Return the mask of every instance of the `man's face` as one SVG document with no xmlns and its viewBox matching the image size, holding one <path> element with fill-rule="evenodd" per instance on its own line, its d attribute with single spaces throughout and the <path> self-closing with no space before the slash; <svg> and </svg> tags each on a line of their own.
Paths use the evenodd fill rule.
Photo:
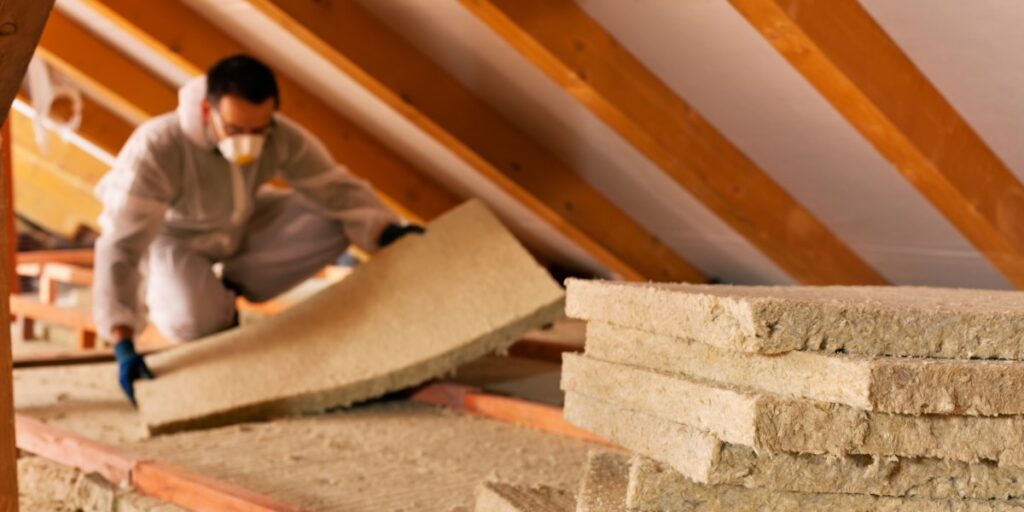
<svg viewBox="0 0 1024 512">
<path fill-rule="evenodd" d="M 236 95 L 225 95 L 219 101 L 217 105 L 212 105 L 205 99 L 203 103 L 203 110 L 208 122 L 212 124 L 214 134 L 218 142 L 232 135 L 247 134 L 266 135 L 273 126 L 273 114 L 275 110 L 273 98 L 269 98 L 261 104 L 254 104 Z"/>
</svg>

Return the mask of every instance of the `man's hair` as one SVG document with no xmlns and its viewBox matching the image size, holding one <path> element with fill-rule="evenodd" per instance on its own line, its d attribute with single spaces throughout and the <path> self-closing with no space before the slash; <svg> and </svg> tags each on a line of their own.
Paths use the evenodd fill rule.
<svg viewBox="0 0 1024 512">
<path fill-rule="evenodd" d="M 235 95 L 255 104 L 260 104 L 273 97 L 275 108 L 280 107 L 280 96 L 276 79 L 270 68 L 258 60 L 248 55 L 238 54 L 220 60 L 207 70 L 207 99 L 212 105 L 216 106 L 224 95 Z"/>
</svg>

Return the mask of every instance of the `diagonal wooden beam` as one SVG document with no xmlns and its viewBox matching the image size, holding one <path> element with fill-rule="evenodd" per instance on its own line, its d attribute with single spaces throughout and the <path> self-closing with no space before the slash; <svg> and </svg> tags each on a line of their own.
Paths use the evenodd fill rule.
<svg viewBox="0 0 1024 512">
<path fill-rule="evenodd" d="M 327 2 L 311 0 L 249 0 L 251 4 L 459 157 L 467 164 L 578 244 L 604 265 L 626 278 L 668 281 L 704 281 L 704 276 L 698 270 L 670 250 L 528 135 L 516 127 L 413 46 L 354 2 Z"/>
<path fill-rule="evenodd" d="M 1024 185 L 1018 179 L 856 0 L 730 0 L 732 4 L 877 150 L 972 242 L 1017 288 L 1024 288 Z"/>
<path fill-rule="evenodd" d="M 12 137 L 15 211 L 39 225 L 66 238 L 73 238 L 82 225 L 98 230 L 99 202 L 92 193 L 92 188 L 107 169 L 106 165 L 70 143 L 61 141 L 55 133 L 49 133 L 49 152 L 44 154 L 36 144 L 31 118 L 13 110 L 10 117 Z"/>
<path fill-rule="evenodd" d="M 458 200 L 431 178 L 414 169 L 411 165 L 304 88 L 281 74 L 277 74 L 283 99 L 281 111 L 321 138 L 338 161 L 344 164 L 354 173 L 370 181 L 392 206 L 410 218 L 420 221 L 430 220 L 457 204 Z M 244 47 L 221 30 L 176 0 L 156 0 L 141 2 L 130 0 L 84 0 L 91 8 L 159 53 L 197 75 L 224 56 L 246 51 Z"/>
<path fill-rule="evenodd" d="M 174 110 L 177 100 L 175 89 L 78 25 L 58 10 L 55 10 L 47 24 L 39 44 L 39 54 L 52 66 L 78 84 L 91 96 L 98 98 L 121 116 L 137 124 L 155 116 Z"/>
<path fill-rule="evenodd" d="M 97 220 L 100 212 L 99 201 L 91 194 L 91 189 L 80 180 L 72 178 L 62 169 L 49 162 L 44 156 L 21 147 L 15 146 L 13 155 L 15 202 L 16 211 L 28 219 L 52 232 L 72 240 L 82 225 L 98 230 Z"/>
<path fill-rule="evenodd" d="M 462 5 L 607 124 L 795 279 L 805 284 L 882 284 L 885 280 L 757 166 L 570 0 L 459 0 Z"/>
<path fill-rule="evenodd" d="M 91 189 L 109 169 L 108 165 L 89 153 L 70 142 L 63 140 L 57 132 L 47 129 L 47 145 L 45 153 L 38 145 L 35 135 L 33 118 L 20 112 L 11 112 L 11 125 L 12 141 L 16 148 L 28 150 L 46 160 L 49 164 L 62 170 L 72 179 L 79 181 L 85 187 Z"/>
</svg>

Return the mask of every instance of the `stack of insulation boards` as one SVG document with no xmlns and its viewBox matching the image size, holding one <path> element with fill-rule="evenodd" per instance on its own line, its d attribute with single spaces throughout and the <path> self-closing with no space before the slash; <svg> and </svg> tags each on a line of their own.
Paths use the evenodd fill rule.
<svg viewBox="0 0 1024 512">
<path fill-rule="evenodd" d="M 566 312 L 588 322 L 585 355 L 565 355 L 562 380 L 566 419 L 634 452 L 637 456 L 620 468 L 626 485 L 626 505 L 629 510 L 734 510 L 888 510 L 967 511 L 1024 510 L 1024 329 L 1024 293 L 893 287 L 755 287 L 638 284 L 569 280 Z"/>
</svg>

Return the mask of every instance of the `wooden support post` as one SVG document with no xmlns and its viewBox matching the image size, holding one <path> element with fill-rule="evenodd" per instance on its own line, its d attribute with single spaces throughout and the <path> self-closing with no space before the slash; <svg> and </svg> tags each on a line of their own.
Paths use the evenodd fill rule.
<svg viewBox="0 0 1024 512">
<path fill-rule="evenodd" d="M 0 0 L 0 62 L 4 62 L 0 69 L 0 123 L 5 122 L 9 108 L 21 83 L 53 4 L 53 0 Z M 0 511 L 18 511 L 17 456 L 14 437 L 11 340 L 9 307 L 6 300 L 0 300 L 0 325 L 5 326 L 0 335 Z M 12 289 L 11 284 L 16 278 L 11 258 L 12 252 L 9 219 L 13 214 L 13 202 L 8 194 L 10 190 L 9 181 L 2 179 L 0 185 L 0 245 L 0 297 L 8 296 Z M 0 174 L 8 175 L 9 165 L 0 158 Z M 6 142 L 7 137 L 0 135 Z"/>
<path fill-rule="evenodd" d="M 14 205 L 12 150 L 11 131 L 10 126 L 11 122 L 9 117 L 4 121 L 2 131 L 3 177 L 7 204 Z M 15 269 L 16 261 L 14 257 L 17 250 L 18 237 L 16 227 L 14 207 L 7 209 L 6 219 L 8 234 L 8 270 L 11 277 L 9 293 L 20 293 L 20 282 Z"/>
<path fill-rule="evenodd" d="M 10 322 L 10 313 L 7 301 L 0 299 L 0 326 L 5 326 L 0 332 L 0 511 L 18 511 L 17 456 L 14 439 L 13 404 L 11 332 L 9 328 Z M 9 296 L 11 288 L 10 283 L 17 279 L 10 261 L 11 251 L 8 234 L 9 226 L 6 221 L 0 221 L 0 242 L 4 246 L 0 252 L 0 297 Z M 0 219 L 6 219 L 8 215 L 12 215 L 13 203 L 7 198 L 8 180 L 0 180 L 0 185 L 4 190 L 0 191 L 0 197 L 4 198 L 0 212 Z M 6 176 L 6 163 L 0 160 L 0 169 Z"/>
</svg>

